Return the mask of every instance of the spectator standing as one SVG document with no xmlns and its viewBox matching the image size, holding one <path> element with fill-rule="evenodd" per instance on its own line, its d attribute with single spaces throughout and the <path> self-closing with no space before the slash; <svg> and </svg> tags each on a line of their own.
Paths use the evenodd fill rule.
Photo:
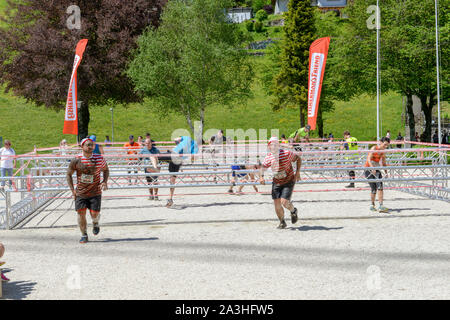
<svg viewBox="0 0 450 320">
<path fill-rule="evenodd" d="M 439 142 L 439 138 L 438 131 L 436 128 L 434 135 L 433 133 L 432 141 L 433 139 L 433 143 L 434 143 L 438 144 Z"/>
<path fill-rule="evenodd" d="M 392 139 L 391 138 L 390 130 L 388 130 L 386 134 L 386 136 L 388 139 Z"/>
<path fill-rule="evenodd" d="M 137 149 L 140 149 L 140 145 L 136 142 L 134 140 L 134 136 L 130 134 L 129 138 L 129 142 L 125 143 L 123 147 L 127 149 L 127 154 L 137 154 Z M 138 158 L 129 158 L 128 161 L 128 165 L 130 166 L 137 166 L 138 162 Z M 138 172 L 136 167 L 132 170 L 127 170 L 128 174 L 131 174 L 133 171 L 136 175 Z M 131 179 L 132 178 L 128 179 L 129 183 L 130 186 L 131 184 Z M 135 183 L 137 183 L 137 178 L 136 176 Z"/>
<path fill-rule="evenodd" d="M 0 148 L 0 168 L 1 176 L 3 179 L 7 175 L 11 177 L 13 176 L 13 169 L 16 165 L 15 155 L 16 155 L 15 151 L 14 150 L 11 146 L 11 141 L 9 140 L 5 140 L 5 146 L 2 148 Z M 0 188 L 4 188 L 7 181 L 3 180 L 2 180 L 0 184 Z M 9 182 L 9 186 L 12 187 L 12 181 L 10 178 Z"/>
<path fill-rule="evenodd" d="M 420 142 L 420 138 L 417 132 L 415 134 L 414 140 L 415 138 L 415 141 Z"/>
<path fill-rule="evenodd" d="M 403 141 L 404 139 L 404 138 L 401 134 L 401 132 L 399 132 L 397 137 L 396 140 L 399 141 Z M 397 148 L 401 148 L 402 146 L 401 144 L 397 144 Z"/>
<path fill-rule="evenodd" d="M 149 155 L 154 154 L 160 154 L 160 152 L 152 143 L 151 139 L 146 139 L 144 143 L 144 147 L 139 154 L 148 156 L 142 158 L 144 166 L 144 173 L 152 173 L 159 172 L 157 157 L 153 156 L 153 157 Z M 149 200 L 154 200 L 159 201 L 158 194 L 158 188 L 151 187 L 158 184 L 158 176 L 146 176 L 146 179 L 149 186 L 149 194 L 150 192 Z"/>
<path fill-rule="evenodd" d="M 95 154 L 104 154 L 104 152 L 103 147 L 96 143 L 96 137 L 95 135 L 91 135 L 89 138 L 94 142 L 95 146 L 93 152 Z"/>
<path fill-rule="evenodd" d="M 444 130 L 443 135 L 441 141 L 442 144 L 447 144 L 449 143 L 448 138 L 448 134 L 446 130 Z"/>
<path fill-rule="evenodd" d="M 143 146 L 144 145 L 143 138 L 142 136 L 138 136 L 138 140 L 137 143 L 141 146 Z"/>
<path fill-rule="evenodd" d="M 66 155 L 67 153 L 68 146 L 67 143 L 66 139 L 62 139 L 64 140 L 61 140 L 59 148 L 60 154 L 61 155 Z"/>
<path fill-rule="evenodd" d="M 108 135 L 106 135 L 106 138 L 104 142 L 105 144 L 105 146 L 110 147 L 112 146 L 111 141 Z"/>
</svg>

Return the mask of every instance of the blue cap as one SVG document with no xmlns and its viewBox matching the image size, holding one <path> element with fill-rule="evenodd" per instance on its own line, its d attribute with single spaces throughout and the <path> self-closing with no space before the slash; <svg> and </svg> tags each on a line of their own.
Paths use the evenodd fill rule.
<svg viewBox="0 0 450 320">
<path fill-rule="evenodd" d="M 89 138 L 93 141 L 95 142 L 96 140 L 96 136 L 95 135 L 91 135 Z"/>
</svg>

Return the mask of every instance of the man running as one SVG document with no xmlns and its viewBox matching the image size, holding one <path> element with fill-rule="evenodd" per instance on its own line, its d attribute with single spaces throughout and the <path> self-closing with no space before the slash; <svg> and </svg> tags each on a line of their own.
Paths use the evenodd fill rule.
<svg viewBox="0 0 450 320">
<path fill-rule="evenodd" d="M 79 243 L 84 243 L 88 242 L 86 214 L 86 210 L 89 209 L 93 224 L 93 234 L 97 235 L 100 231 L 99 223 L 101 206 L 101 199 L 102 189 L 107 191 L 107 183 L 109 175 L 109 169 L 102 155 L 93 153 L 94 147 L 94 143 L 90 138 L 86 138 L 81 141 L 82 154 L 73 159 L 70 163 L 67 172 L 67 181 L 75 201 L 75 209 L 78 214 L 78 223 L 82 236 Z M 77 179 L 77 187 L 75 191 L 72 176 L 76 171 Z M 100 173 L 103 172 L 103 181 L 100 182 Z"/>
<path fill-rule="evenodd" d="M 379 152 L 374 152 L 377 151 L 384 150 L 389 147 L 390 143 L 390 139 L 386 137 L 382 137 L 380 141 L 377 146 L 373 146 L 368 154 L 367 160 L 364 166 L 371 169 L 365 171 L 365 175 L 367 179 L 382 179 L 382 175 L 380 171 L 374 168 L 380 167 L 380 161 L 382 166 L 386 166 L 386 160 L 385 153 Z M 369 182 L 371 190 L 371 200 L 372 204 L 370 208 L 371 211 L 376 211 L 378 210 L 375 207 L 375 198 L 378 190 L 378 198 L 379 206 L 378 211 L 381 212 L 387 213 L 390 210 L 383 206 L 383 182 Z M 385 170 L 386 175 L 389 173 Z"/>
<path fill-rule="evenodd" d="M 158 154 L 161 152 L 152 144 L 152 140 L 148 137 L 144 142 L 144 148 L 140 151 L 139 155 L 148 155 L 145 157 L 143 157 L 144 166 L 144 173 L 152 173 L 159 172 L 157 157 L 149 155 L 154 154 Z M 154 200 L 159 201 L 158 194 L 158 188 L 151 187 L 158 184 L 158 176 L 146 176 L 147 183 L 150 187 L 148 192 L 150 193 L 149 200 Z"/>
<path fill-rule="evenodd" d="M 169 154 L 168 156 L 159 157 L 159 160 L 169 162 L 169 172 L 179 172 L 182 164 L 183 158 L 178 156 L 182 154 L 191 154 L 191 159 L 194 158 L 193 154 L 197 154 L 199 149 L 198 148 L 198 144 L 192 139 L 188 136 L 182 136 L 175 139 L 176 147 L 172 151 L 172 155 Z M 170 197 L 167 201 L 166 207 L 170 208 L 173 204 L 173 197 L 175 188 L 170 188 Z M 170 184 L 174 185 L 176 181 L 176 176 L 174 175 L 170 177 Z"/>
<path fill-rule="evenodd" d="M 260 170 L 260 183 L 264 185 L 264 170 L 270 167 L 273 173 L 272 192 L 272 198 L 274 201 L 275 210 L 280 222 L 278 229 L 283 229 L 287 227 L 284 217 L 284 211 L 283 207 L 287 209 L 291 212 L 291 221 L 294 225 L 298 219 L 297 212 L 297 208 L 294 207 L 291 201 L 292 194 L 296 181 L 300 180 L 301 157 L 288 150 L 280 149 L 279 142 L 277 137 L 273 137 L 268 141 L 269 152 L 265 158 Z M 292 162 L 296 162 L 296 170 L 295 174 L 292 166 Z"/>
</svg>

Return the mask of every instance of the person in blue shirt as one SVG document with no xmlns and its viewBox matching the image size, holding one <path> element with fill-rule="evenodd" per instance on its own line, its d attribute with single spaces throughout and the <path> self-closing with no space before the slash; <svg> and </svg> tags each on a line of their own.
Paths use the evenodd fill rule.
<svg viewBox="0 0 450 320">
<path fill-rule="evenodd" d="M 144 165 L 144 173 L 152 173 L 159 172 L 157 157 L 149 155 L 154 154 L 160 154 L 160 151 L 152 143 L 152 139 L 146 139 L 144 142 L 144 148 L 140 151 L 139 155 L 148 155 L 140 158 Z M 150 195 L 148 200 L 154 200 L 159 201 L 158 194 L 158 188 L 149 187 L 149 191 Z M 149 186 L 158 185 L 158 176 L 146 176 L 146 179 Z"/>
<path fill-rule="evenodd" d="M 96 137 L 95 135 L 91 135 L 89 138 L 95 143 L 95 146 L 93 152 L 95 154 L 104 154 L 104 152 L 103 147 L 96 143 Z"/>
<path fill-rule="evenodd" d="M 169 161 L 169 172 L 179 172 L 182 162 L 187 157 L 180 157 L 174 154 L 183 155 L 191 154 L 191 160 L 194 161 L 194 154 L 197 154 L 199 150 L 197 142 L 188 136 L 183 136 L 175 138 L 176 147 L 172 151 L 171 156 L 163 157 L 158 158 L 161 160 L 165 160 Z M 166 207 L 171 207 L 173 204 L 173 197 L 175 188 L 170 188 L 170 197 L 167 201 Z M 174 175 L 170 177 L 170 184 L 174 185 L 176 180 L 176 176 Z"/>
</svg>

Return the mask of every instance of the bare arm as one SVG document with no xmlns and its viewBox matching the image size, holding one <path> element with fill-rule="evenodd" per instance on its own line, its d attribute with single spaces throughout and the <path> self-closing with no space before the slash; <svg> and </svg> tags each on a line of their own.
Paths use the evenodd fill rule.
<svg viewBox="0 0 450 320">
<path fill-rule="evenodd" d="M 75 171 L 77 161 L 76 159 L 72 159 L 70 163 L 67 171 L 66 178 L 68 185 L 71 190 L 73 196 L 76 197 L 76 194 L 73 183 L 73 178 L 72 176 Z"/>
<path fill-rule="evenodd" d="M 107 164 L 105 162 L 105 166 L 103 170 L 103 180 L 101 184 L 102 184 L 103 190 L 107 190 L 107 183 L 109 176 L 109 168 Z"/>
<path fill-rule="evenodd" d="M 300 156 L 299 155 L 295 155 L 294 160 L 295 162 L 296 160 L 296 169 L 295 180 L 298 181 L 300 180 L 300 170 L 302 161 Z"/>
</svg>

